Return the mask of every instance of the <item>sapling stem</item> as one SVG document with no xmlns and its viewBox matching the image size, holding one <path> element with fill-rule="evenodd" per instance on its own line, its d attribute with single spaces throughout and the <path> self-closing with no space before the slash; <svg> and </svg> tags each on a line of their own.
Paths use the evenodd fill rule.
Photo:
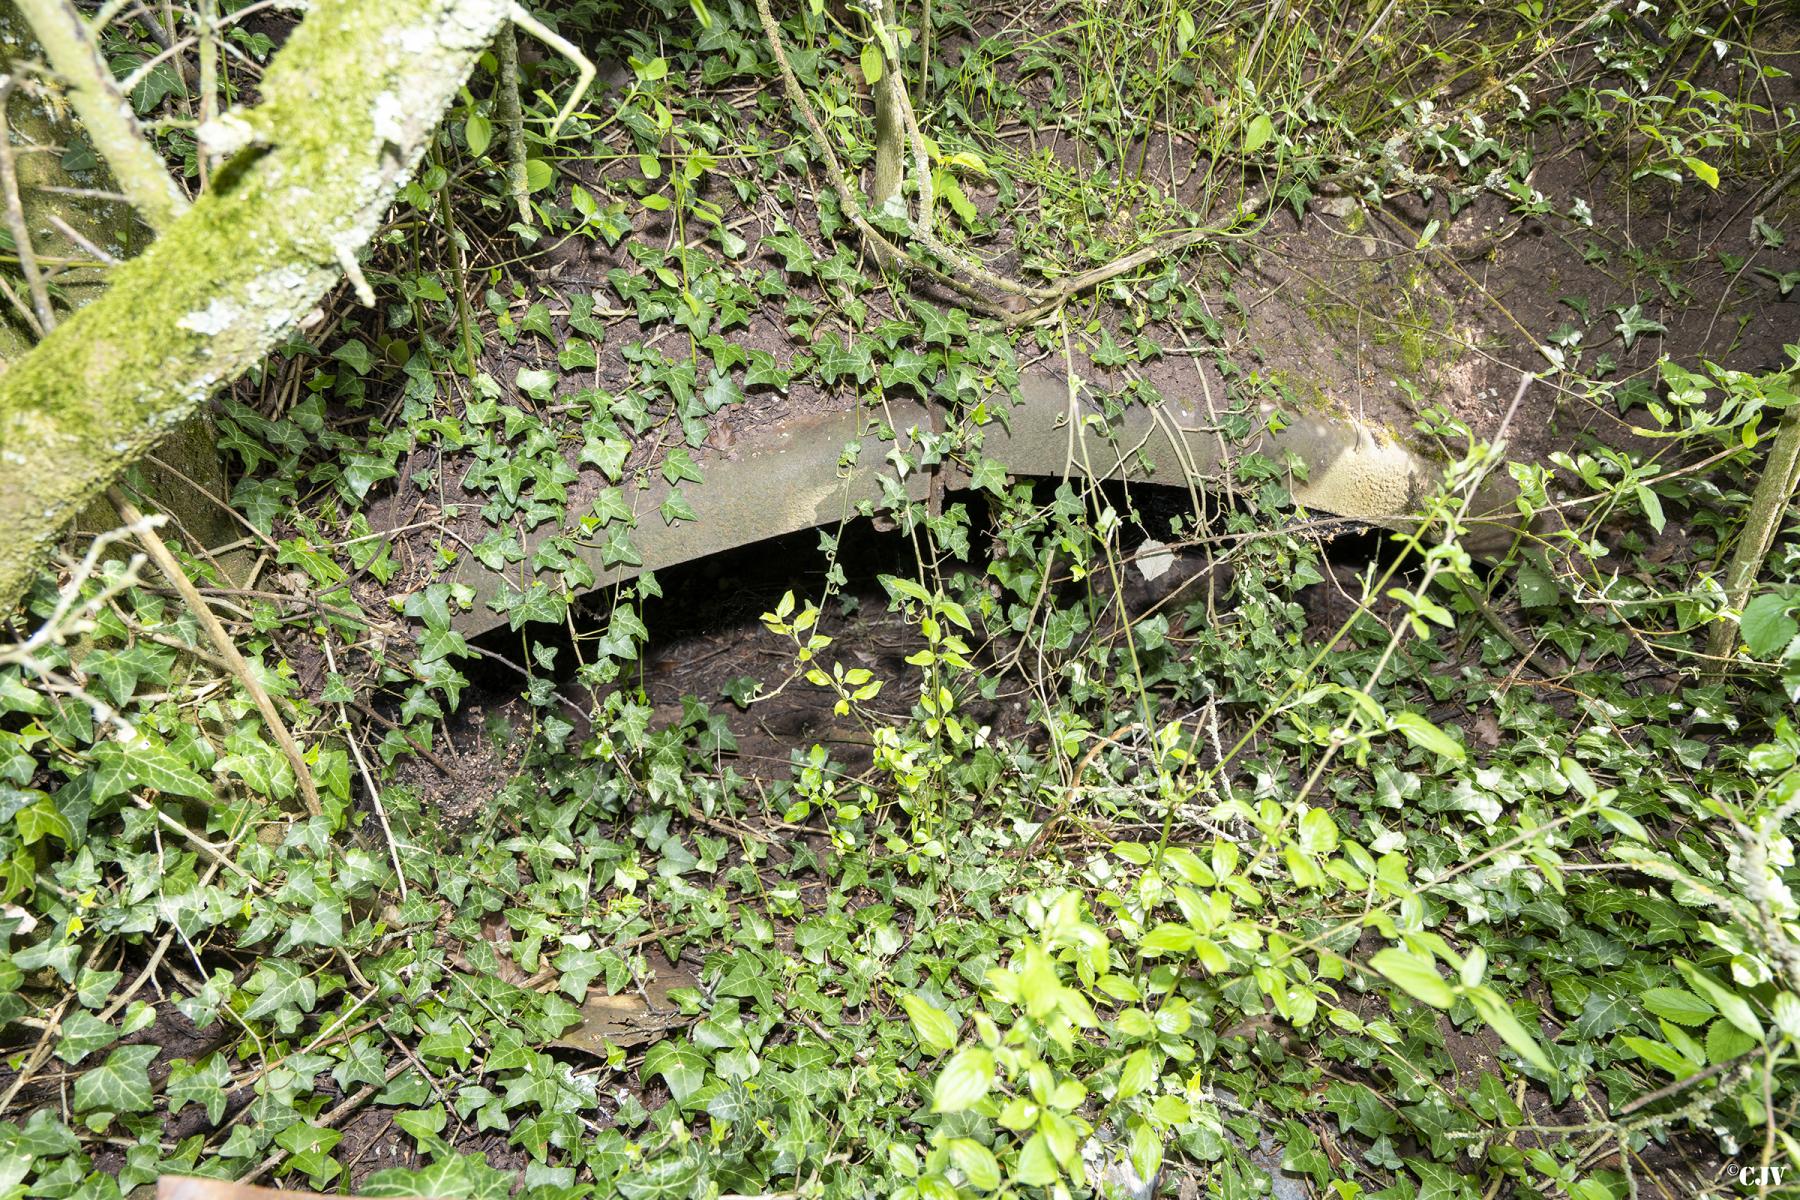
<svg viewBox="0 0 1800 1200">
<path fill-rule="evenodd" d="M 1749 513 L 1726 573 L 1724 588 L 1728 613 L 1712 626 L 1707 649 L 1717 671 L 1723 671 L 1735 656 L 1740 616 L 1745 606 L 1800 481 L 1800 415 L 1792 408 L 1785 410 L 1760 479 L 1752 495 Z"/>
</svg>

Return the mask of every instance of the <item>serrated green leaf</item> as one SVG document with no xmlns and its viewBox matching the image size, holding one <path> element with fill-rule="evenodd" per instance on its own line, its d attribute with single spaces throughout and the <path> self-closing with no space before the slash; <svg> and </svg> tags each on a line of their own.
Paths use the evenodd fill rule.
<svg viewBox="0 0 1800 1200">
<path fill-rule="evenodd" d="M 1682 1026 L 1697 1026 L 1709 1020 L 1716 1012 L 1714 1006 L 1695 994 L 1684 989 L 1668 987 L 1646 989 L 1642 996 L 1643 1003 L 1652 1014 Z"/>
</svg>

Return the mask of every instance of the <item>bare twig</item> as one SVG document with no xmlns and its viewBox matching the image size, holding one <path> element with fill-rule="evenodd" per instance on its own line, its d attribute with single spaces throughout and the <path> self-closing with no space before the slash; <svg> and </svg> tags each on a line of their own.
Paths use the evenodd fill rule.
<svg viewBox="0 0 1800 1200">
<path fill-rule="evenodd" d="M 178 591 L 207 632 L 220 656 L 230 665 L 232 672 L 251 695 L 269 730 L 287 758 L 310 815 L 322 815 L 322 808 L 310 771 L 298 746 L 276 709 L 272 700 L 236 647 L 230 636 L 154 528 L 145 525 L 143 513 L 115 486 L 107 488 L 107 496 L 124 521 L 143 527 L 137 537 L 161 572 Z"/>
<path fill-rule="evenodd" d="M 117 266 L 122 261 L 97 245 L 70 224 L 59 215 L 53 213 L 48 215 L 48 221 L 66 238 L 106 266 Z"/>
<path fill-rule="evenodd" d="M 0 1112 L 8 1111 L 12 1101 L 31 1079 L 49 1056 L 57 1040 L 56 1034 L 60 1028 L 60 1019 L 74 997 L 72 992 L 62 999 L 50 1013 L 38 1041 L 6 1091 L 0 1098 Z"/>
<path fill-rule="evenodd" d="M 331 1129 L 368 1102 L 383 1087 L 412 1066 L 403 1056 L 387 1068 L 382 1085 L 368 1084 L 311 1122 L 315 1128 Z M 237 1181 L 241 1184 L 251 1184 L 266 1175 L 288 1157 L 288 1151 L 279 1148 Z"/>
<path fill-rule="evenodd" d="M 408 897 L 408 890 L 397 842 L 394 837 L 379 786 L 368 764 L 344 705 L 339 703 L 338 708 L 341 727 L 365 785 L 388 847 L 391 862 L 395 870 L 399 893 L 403 903 Z M 323 643 L 329 669 L 335 674 L 338 668 L 329 640 Z"/>
</svg>

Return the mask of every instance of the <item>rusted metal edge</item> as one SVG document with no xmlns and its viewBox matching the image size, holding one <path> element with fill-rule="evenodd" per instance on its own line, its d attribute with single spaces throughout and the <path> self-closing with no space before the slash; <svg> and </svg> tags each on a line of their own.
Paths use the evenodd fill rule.
<svg viewBox="0 0 1800 1200">
<path fill-rule="evenodd" d="M 1090 407 L 1072 402 L 1064 377 L 1032 372 L 1021 380 L 1019 400 L 984 430 L 984 453 L 1016 476 L 1124 479 L 1138 483 L 1212 490 L 1225 478 L 1229 459 L 1254 451 L 1280 463 L 1293 458 L 1305 465 L 1305 479 L 1291 478 L 1287 486 L 1299 505 L 1310 511 L 1390 525 L 1402 524 L 1444 469 L 1377 425 L 1342 417 L 1286 415 L 1279 431 L 1266 428 L 1243 443 L 1229 446 L 1216 418 L 1190 401 L 1166 400 L 1155 409 L 1137 404 L 1103 431 Z M 882 406 L 812 415 L 742 435 L 731 450 L 700 462 L 706 480 L 681 490 L 699 520 L 668 525 L 657 512 L 673 488 L 659 476 L 632 496 L 639 523 L 630 536 L 642 566 L 603 565 L 599 532 L 580 550 L 602 589 L 638 575 L 854 516 L 860 502 L 882 498 L 881 475 L 894 480 L 897 467 L 886 457 L 895 447 L 916 459 L 932 423 L 924 405 L 890 400 Z M 458 631 L 473 637 L 509 620 L 490 603 L 508 588 L 528 585 L 531 552 L 554 528 L 530 538 L 525 559 L 507 578 L 471 558 L 463 559 L 453 578 L 475 590 L 476 604 L 453 620 Z M 1519 522 L 1511 481 L 1495 471 L 1469 508 L 1476 527 L 1467 544 L 1477 553 L 1497 553 L 1511 543 Z M 901 484 L 914 500 L 926 497 L 930 474 L 914 471 Z M 949 467 L 949 487 L 967 482 L 961 472 Z"/>
</svg>

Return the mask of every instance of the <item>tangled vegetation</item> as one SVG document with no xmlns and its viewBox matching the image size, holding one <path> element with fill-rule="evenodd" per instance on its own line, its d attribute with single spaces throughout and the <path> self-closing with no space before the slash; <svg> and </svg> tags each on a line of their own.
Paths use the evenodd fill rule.
<svg viewBox="0 0 1800 1200">
<path fill-rule="evenodd" d="M 346 286 L 208 410 L 226 495 L 133 468 L 106 514 L 85 516 L 0 635 L 0 1200 L 117 1200 L 170 1173 L 380 1197 L 1188 1196 L 1424 1200 L 1794 1194 L 1800 1175 L 1800 727 L 1800 592 L 1794 287 L 1797 22 L 1774 4 L 1073 0 L 1020 6 L 556 0 L 485 54 Z M 643 567 L 634 532 L 697 522 L 694 500 L 757 428 L 835 405 L 865 414 L 843 468 L 871 467 L 880 490 L 740 576 Z M 244 0 L 82 9 L 155 149 L 187 187 L 228 187 L 195 131 L 255 99 L 293 19 Z M 1320 410 L 1392 427 L 1443 470 L 1410 519 L 1385 528 L 1305 510 L 1262 432 Z M 1133 460 L 1120 415 L 1199 389 L 1230 468 L 1206 487 L 1126 485 L 1093 464 Z M 80 236 L 62 259 L 37 248 L 9 165 L 13 210 L 1 268 L 20 356 L 75 303 L 57 275 L 124 251 Z M 1068 380 L 1070 464 L 1061 479 L 1017 478 L 994 445 L 1025 374 Z M 58 156 L 77 191 L 107 193 L 103 163 L 72 133 Z M 10 44 L 19 100 L 48 103 L 59 85 Z M 1473 498 L 1497 485 L 1517 499 L 1499 538 Z M 1510 254 L 1531 243 L 1523 284 L 1499 295 Z M 709 690 L 663 698 L 660 663 Z M 930 429 L 895 422 L 900 402 L 934 410 Z M 723 624 L 723 649 L 682 636 Z"/>
</svg>

